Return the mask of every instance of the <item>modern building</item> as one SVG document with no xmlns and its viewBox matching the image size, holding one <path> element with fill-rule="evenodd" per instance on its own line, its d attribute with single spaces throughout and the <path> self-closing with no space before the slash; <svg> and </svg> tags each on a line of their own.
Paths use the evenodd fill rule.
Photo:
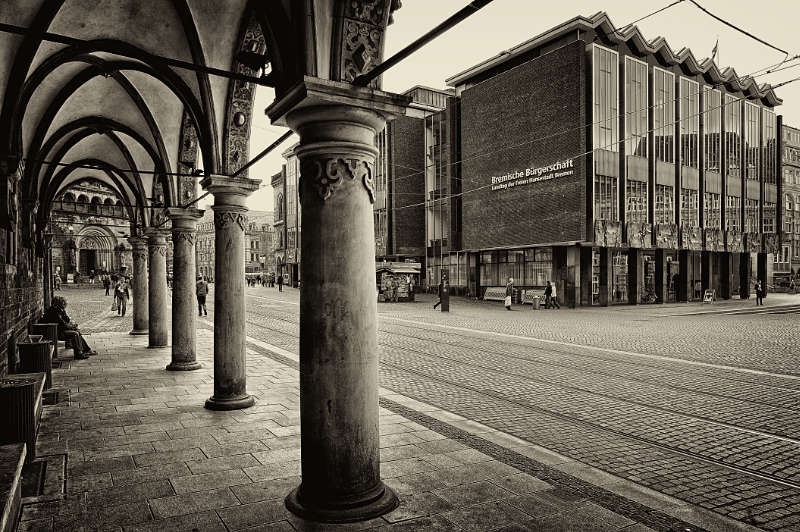
<svg viewBox="0 0 800 532">
<path fill-rule="evenodd" d="M 296 144 L 282 153 L 285 161 L 280 172 L 273 176 L 271 182 L 273 187 L 275 216 L 274 215 L 275 240 L 274 258 L 275 272 L 284 277 L 284 283 L 288 286 L 297 287 L 300 280 L 300 265 L 301 211 L 299 193 L 299 160 L 295 154 Z"/>
<path fill-rule="evenodd" d="M 269 211 L 261 211 L 249 210 L 247 214 L 248 224 L 245 229 L 244 253 L 243 258 L 246 273 L 268 273 L 273 271 L 272 267 L 274 263 L 273 252 L 273 213 Z M 215 272 L 215 241 L 214 212 L 210 208 L 205 210 L 203 217 L 197 222 L 196 245 L 196 261 L 197 275 L 203 276 L 210 280 L 214 280 Z"/>
<path fill-rule="evenodd" d="M 800 276 L 800 129 L 784 124 L 782 128 L 783 148 L 782 152 L 783 214 L 783 231 L 780 251 L 774 255 L 774 278 L 776 283 L 787 283 L 789 276 Z"/>
<path fill-rule="evenodd" d="M 547 280 L 554 280 L 561 298 L 570 306 L 695 300 L 711 288 L 719 297 L 748 296 L 754 277 L 767 281 L 767 254 L 779 250 L 777 200 L 781 197 L 779 127 L 774 108 L 781 103 L 771 87 L 737 75 L 733 68 L 720 69 L 709 59 L 698 61 L 688 48 L 675 52 L 662 37 L 648 42 L 635 26 L 617 30 L 604 12 L 590 17 L 576 17 L 446 80 L 458 97 L 446 132 L 460 131 L 460 166 L 444 160 L 441 165 L 456 169 L 460 189 L 445 192 L 461 199 L 461 221 L 447 220 L 444 212 L 442 225 L 453 227 L 452 237 L 460 233 L 460 246 L 449 246 L 450 282 L 476 295 L 513 277 L 518 288 L 541 288 Z M 427 185 L 437 194 L 439 181 L 429 179 Z"/>
</svg>

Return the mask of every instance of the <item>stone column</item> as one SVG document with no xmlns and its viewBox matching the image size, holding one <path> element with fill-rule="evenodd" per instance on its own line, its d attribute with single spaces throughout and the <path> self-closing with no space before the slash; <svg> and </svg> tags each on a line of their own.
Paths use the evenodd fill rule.
<svg viewBox="0 0 800 532">
<path fill-rule="evenodd" d="M 260 181 L 256 180 L 221 176 L 208 176 L 200 184 L 214 196 L 215 255 L 214 304 L 214 394 L 205 402 L 205 407 L 212 410 L 229 410 L 245 408 L 254 405 L 254 398 L 246 392 L 246 353 L 244 233 L 247 222 L 246 198 L 257 189 Z"/>
<path fill-rule="evenodd" d="M 300 351 L 302 482 L 285 500 L 290 511 L 309 519 L 328 522 L 358 521 L 380 515 L 397 507 L 397 497 L 380 479 L 377 339 L 376 335 L 377 305 L 374 282 L 375 252 L 373 221 L 375 136 L 384 126 L 386 120 L 374 110 L 346 105 L 326 105 L 295 109 L 286 115 L 286 121 L 302 138 L 296 152 L 300 160 L 301 178 L 300 185 L 302 212 L 301 226 L 305 228 L 301 242 Z"/>
<path fill-rule="evenodd" d="M 202 366 L 196 361 L 196 313 L 197 307 L 195 293 L 195 241 L 196 221 L 202 217 L 203 210 L 188 208 L 169 208 L 168 212 L 172 225 L 173 253 L 172 316 L 172 359 L 166 370 L 184 371 L 198 369 Z"/>
<path fill-rule="evenodd" d="M 143 335 L 148 334 L 148 324 L 149 320 L 148 303 L 148 271 L 147 262 L 148 258 L 147 243 L 147 239 L 142 237 L 131 237 L 128 239 L 132 246 L 133 266 L 132 278 L 133 316 L 133 328 L 130 332 L 131 335 Z"/>
<path fill-rule="evenodd" d="M 53 291 L 52 249 L 52 240 L 50 236 L 43 236 L 42 279 L 44 308 L 46 309 L 50 307 L 52 303 Z"/>
<path fill-rule="evenodd" d="M 153 348 L 167 346 L 168 340 L 167 293 L 168 289 L 166 279 L 166 261 L 167 247 L 165 230 L 151 229 L 147 234 L 149 275 L 148 298 L 149 322 L 149 342 L 148 347 Z"/>
</svg>

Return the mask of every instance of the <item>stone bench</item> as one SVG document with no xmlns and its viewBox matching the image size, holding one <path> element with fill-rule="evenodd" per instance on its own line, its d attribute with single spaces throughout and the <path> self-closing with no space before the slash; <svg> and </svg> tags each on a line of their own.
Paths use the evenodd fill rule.
<svg viewBox="0 0 800 532">
<path fill-rule="evenodd" d="M 4 445 L 0 445 L 0 502 L 2 509 L 0 516 L 0 532 L 11 532 L 15 530 L 18 522 L 21 506 L 22 471 L 26 455 L 26 446 L 23 442 Z"/>
<path fill-rule="evenodd" d="M 43 407 L 43 396 L 46 377 L 46 373 L 18 373 L 0 379 L 0 436 L 0 445 L 19 443 L 23 443 L 27 445 L 25 461 L 30 464 L 35 458 L 36 452 L 35 448 L 39 425 Z"/>
</svg>

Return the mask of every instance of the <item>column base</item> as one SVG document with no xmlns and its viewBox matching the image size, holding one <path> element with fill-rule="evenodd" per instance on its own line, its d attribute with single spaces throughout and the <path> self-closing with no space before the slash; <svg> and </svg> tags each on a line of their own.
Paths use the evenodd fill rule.
<svg viewBox="0 0 800 532">
<path fill-rule="evenodd" d="M 400 502 L 391 488 L 383 485 L 383 489 L 378 497 L 367 501 L 360 501 L 357 506 L 344 506 L 336 508 L 315 506 L 311 504 L 304 504 L 298 496 L 300 487 L 294 489 L 285 499 L 285 504 L 288 510 L 300 517 L 307 520 L 325 523 L 348 523 L 368 520 L 385 514 L 397 508 Z"/>
<path fill-rule="evenodd" d="M 166 366 L 165 370 L 172 371 L 190 371 L 199 369 L 203 366 L 199 362 L 193 361 L 189 361 L 185 362 L 172 362 Z"/>
<path fill-rule="evenodd" d="M 164 343 L 162 344 L 150 344 L 146 347 L 149 349 L 153 349 L 158 348 L 170 347 L 168 343 Z"/>
<path fill-rule="evenodd" d="M 248 394 L 247 395 L 230 398 L 217 398 L 215 395 L 205 401 L 205 408 L 211 410 L 224 411 L 248 408 L 255 404 L 255 398 Z"/>
<path fill-rule="evenodd" d="M 144 335 L 148 335 L 150 330 L 146 329 L 134 329 L 129 332 L 130 335 L 135 335 L 139 336 Z"/>
</svg>

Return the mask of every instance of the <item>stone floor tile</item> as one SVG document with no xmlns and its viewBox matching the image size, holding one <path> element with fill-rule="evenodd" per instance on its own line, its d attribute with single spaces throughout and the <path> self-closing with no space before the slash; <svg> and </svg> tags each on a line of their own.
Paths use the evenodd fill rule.
<svg viewBox="0 0 800 532">
<path fill-rule="evenodd" d="M 288 448 L 284 449 L 269 450 L 262 452 L 253 453 L 253 455 L 261 464 L 265 465 L 270 463 L 274 463 L 295 460 L 299 460 L 301 452 L 300 448 Z"/>
<path fill-rule="evenodd" d="M 215 433 L 214 438 L 221 444 L 227 444 L 247 441 L 260 440 L 268 440 L 277 437 L 299 434 L 299 425 L 297 431 L 287 431 L 284 427 L 280 427 L 273 429 L 246 430 L 238 432 L 233 432 Z"/>
<path fill-rule="evenodd" d="M 543 491 L 552 488 L 553 486 L 544 481 L 525 473 L 519 473 L 514 475 L 493 479 L 492 482 L 502 487 L 519 495 L 523 495 Z"/>
<path fill-rule="evenodd" d="M 616 532 L 630 525 L 636 524 L 634 521 L 589 502 L 584 502 L 574 507 L 571 511 L 534 518 L 531 523 L 535 529 L 550 530 L 583 530 L 601 532 Z"/>
<path fill-rule="evenodd" d="M 427 472 L 437 470 L 435 466 L 420 458 L 409 458 L 386 462 L 381 464 L 381 478 L 392 478 L 416 473 Z"/>
<path fill-rule="evenodd" d="M 510 505 L 524 512 L 532 517 L 542 517 L 563 512 L 572 512 L 578 503 L 569 503 L 565 502 L 558 504 L 551 500 L 546 498 L 537 497 L 536 494 L 507 498 L 505 502 Z"/>
<path fill-rule="evenodd" d="M 449 455 L 446 452 L 441 454 L 427 454 L 422 457 L 425 461 L 437 469 L 442 469 L 458 467 L 464 464 Z"/>
<path fill-rule="evenodd" d="M 136 525 L 125 527 L 125 532 L 183 532 L 187 531 L 198 532 L 227 532 L 226 528 L 215 511 L 204 512 L 172 517 L 165 519 L 160 519 Z"/>
<path fill-rule="evenodd" d="M 166 497 L 175 493 L 170 484 L 167 480 L 158 480 L 123 486 L 119 486 L 91 491 L 86 493 L 86 504 L 91 507 L 100 506 L 112 506 L 127 503 L 142 501 L 151 498 Z"/>
<path fill-rule="evenodd" d="M 190 493 L 155 499 L 151 499 L 149 502 L 155 518 L 163 518 L 195 513 L 239 505 L 238 501 L 231 491 L 227 488 L 208 491 Z"/>
<path fill-rule="evenodd" d="M 300 443 L 300 435 L 289 435 L 291 436 L 277 437 L 279 438 L 261 440 L 263 443 L 267 445 L 269 449 L 274 450 L 284 448 L 288 448 L 299 447 Z"/>
<path fill-rule="evenodd" d="M 93 474 L 81 476 L 70 476 L 67 480 L 67 493 L 77 493 L 112 487 L 113 484 L 111 472 L 104 472 L 106 473 Z"/>
<path fill-rule="evenodd" d="M 380 435 L 380 448 L 413 444 L 422 443 L 425 441 L 412 433 L 403 433 L 399 434 Z"/>
<path fill-rule="evenodd" d="M 172 451 L 148 453 L 134 456 L 134 461 L 138 467 L 147 467 L 176 462 L 185 462 L 202 460 L 206 457 L 199 448 L 192 448 L 190 449 L 183 449 Z"/>
<path fill-rule="evenodd" d="M 285 520 L 289 516 L 289 511 L 285 508 L 283 500 L 276 499 L 241 505 L 218 510 L 218 513 L 226 526 L 230 531 L 241 530 L 250 527 L 262 524 L 267 524 Z"/>
<path fill-rule="evenodd" d="M 437 478 L 437 472 L 423 473 L 408 475 L 386 479 L 385 483 L 391 487 L 395 491 L 398 496 L 403 495 L 411 495 L 429 492 L 446 486 L 446 484 Z"/>
<path fill-rule="evenodd" d="M 84 460 L 88 461 L 101 459 L 135 455 L 148 453 L 152 453 L 154 450 L 153 444 L 149 442 L 134 443 L 126 444 L 114 447 L 107 446 L 103 449 L 87 450 L 83 450 Z"/>
<path fill-rule="evenodd" d="M 285 520 L 263 525 L 261 525 L 244 529 L 247 532 L 294 532 L 295 529 L 288 521 Z"/>
<path fill-rule="evenodd" d="M 297 476 L 301 474 L 301 462 L 297 460 L 288 462 L 263 465 L 245 468 L 245 473 L 255 482 L 267 480 Z"/>
<path fill-rule="evenodd" d="M 110 458 L 78 463 L 72 462 L 68 462 L 68 477 L 109 472 L 113 472 L 133 469 L 135 466 L 132 456 L 125 456 L 123 457 Z"/>
<path fill-rule="evenodd" d="M 512 524 L 524 524 L 530 520 L 528 515 L 500 501 L 492 502 L 464 507 L 442 514 L 447 519 L 466 531 L 484 532 L 490 530 L 495 530 L 500 527 Z"/>
<path fill-rule="evenodd" d="M 426 453 L 437 454 L 462 451 L 468 449 L 466 445 L 458 441 L 450 439 L 443 439 L 439 440 L 427 441 L 416 444 L 416 445 Z"/>
<path fill-rule="evenodd" d="M 479 481 L 481 482 L 470 483 L 452 487 L 442 488 L 432 492 L 455 507 L 467 506 L 502 499 L 513 496 L 514 494 L 488 481 Z"/>
<path fill-rule="evenodd" d="M 115 526 L 127 526 L 152 520 L 152 515 L 146 502 L 132 503 L 114 506 L 100 506 L 85 510 L 82 514 L 54 517 L 54 530 L 108 530 Z"/>
<path fill-rule="evenodd" d="M 382 516 L 387 522 L 394 523 L 410 519 L 444 513 L 453 509 L 453 505 L 432 493 L 421 493 L 414 495 L 405 495 L 401 497 L 399 507 L 391 512 Z"/>
<path fill-rule="evenodd" d="M 446 453 L 446 456 L 454 459 L 463 464 L 470 464 L 489 461 L 493 459 L 492 458 L 481 452 L 474 449 L 464 449 Z"/>
<path fill-rule="evenodd" d="M 393 524 L 382 526 L 374 530 L 377 532 L 452 532 L 459 531 L 462 529 L 445 518 L 439 515 L 435 516 L 418 518 Z"/>
<path fill-rule="evenodd" d="M 490 476 L 473 466 L 464 465 L 456 468 L 437 469 L 435 473 L 435 477 L 447 486 L 455 486 L 467 483 L 481 481 L 486 479 Z"/>
<path fill-rule="evenodd" d="M 206 445 L 215 445 L 217 441 L 210 437 L 206 438 L 196 438 L 190 437 L 188 438 L 170 439 L 154 442 L 152 444 L 155 452 L 162 452 L 175 451 L 196 448 L 200 448 Z"/>
<path fill-rule="evenodd" d="M 231 456 L 241 454 L 256 453 L 261 451 L 270 450 L 266 444 L 259 440 L 232 443 L 224 445 L 220 445 L 214 439 L 213 443 L 206 445 L 201 445 L 200 447 L 204 454 L 210 458 L 226 456 Z"/>
<path fill-rule="evenodd" d="M 41 519 L 20 522 L 17 528 L 17 532 L 51 532 L 53 529 L 53 518 L 45 518 Z"/>
<path fill-rule="evenodd" d="M 381 463 L 402 459 L 420 457 L 427 458 L 431 456 L 426 453 L 414 445 L 405 445 L 401 446 L 387 447 L 380 450 L 380 455 Z"/>
<path fill-rule="evenodd" d="M 223 456 L 221 457 L 187 461 L 187 465 L 193 474 L 197 474 L 234 469 L 241 469 L 259 465 L 259 463 L 251 454 L 240 454 L 242 455 Z"/>
<path fill-rule="evenodd" d="M 177 494 L 189 493 L 197 491 L 206 491 L 219 488 L 251 483 L 253 481 L 240 469 L 233 469 L 202 474 L 183 476 L 169 479 Z"/>
<path fill-rule="evenodd" d="M 112 471 L 112 478 L 115 486 L 135 484 L 150 481 L 188 475 L 192 474 L 184 462 L 174 462 L 176 463 L 163 464 L 149 467 L 120 471 Z"/>
<path fill-rule="evenodd" d="M 293 476 L 284 478 L 232 486 L 230 488 L 239 501 L 244 504 L 279 498 L 283 500 L 288 493 L 299 485 L 301 481 L 301 476 Z"/>
</svg>

